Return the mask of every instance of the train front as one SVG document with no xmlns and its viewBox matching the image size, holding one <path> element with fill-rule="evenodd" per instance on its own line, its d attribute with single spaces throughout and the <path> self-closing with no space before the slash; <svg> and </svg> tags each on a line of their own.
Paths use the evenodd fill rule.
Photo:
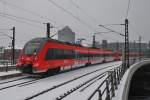
<svg viewBox="0 0 150 100">
<path fill-rule="evenodd" d="M 41 38 L 35 38 L 37 39 L 33 39 L 26 43 L 23 49 L 21 54 L 20 55 L 19 59 L 17 63 L 17 67 L 23 72 L 21 73 L 31 74 L 40 73 L 41 71 L 40 66 L 41 66 L 40 62 L 41 63 L 40 59 L 39 55 L 40 57 L 40 53 L 44 44 L 44 40 Z"/>
</svg>

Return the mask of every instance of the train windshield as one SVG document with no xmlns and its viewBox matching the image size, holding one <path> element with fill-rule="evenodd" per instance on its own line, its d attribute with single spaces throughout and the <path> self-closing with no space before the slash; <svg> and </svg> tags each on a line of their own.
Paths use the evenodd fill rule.
<svg viewBox="0 0 150 100">
<path fill-rule="evenodd" d="M 40 44 L 42 43 L 38 42 L 31 42 L 27 43 L 27 44 L 24 49 L 24 53 L 28 55 L 30 55 L 38 53 L 38 52 L 40 48 Z"/>
<path fill-rule="evenodd" d="M 25 46 L 23 52 L 24 50 L 24 54 L 29 55 L 34 55 L 32 54 L 36 55 L 38 54 L 38 53 L 43 47 L 46 41 L 46 39 L 44 38 L 37 38 L 30 40 Z"/>
</svg>

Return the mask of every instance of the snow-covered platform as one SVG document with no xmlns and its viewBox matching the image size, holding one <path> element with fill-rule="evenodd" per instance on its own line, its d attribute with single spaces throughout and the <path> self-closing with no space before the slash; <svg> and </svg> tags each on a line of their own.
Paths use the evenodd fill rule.
<svg viewBox="0 0 150 100">
<path fill-rule="evenodd" d="M 21 72 L 16 70 L 11 70 L 13 71 L 1 72 L 0 73 L 0 80 L 14 77 L 22 75 L 21 74 Z"/>
</svg>

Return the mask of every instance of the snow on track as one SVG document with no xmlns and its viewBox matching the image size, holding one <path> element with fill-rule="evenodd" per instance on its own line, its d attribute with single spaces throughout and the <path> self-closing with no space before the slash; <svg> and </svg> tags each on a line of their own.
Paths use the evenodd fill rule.
<svg viewBox="0 0 150 100">
<path fill-rule="evenodd" d="M 35 100 L 55 100 L 56 97 L 58 97 L 64 93 L 72 88 L 73 88 L 95 76 L 99 74 L 109 70 L 110 69 L 114 67 L 117 67 L 117 65 L 121 64 L 121 62 L 111 62 L 103 64 L 95 65 L 89 67 L 83 68 L 76 70 L 60 74 L 46 78 L 40 80 L 34 83 L 27 85 L 21 86 L 17 86 L 7 89 L 0 91 L 0 97 L 4 99 L 2 100 L 23 100 L 36 94 L 41 92 L 42 91 L 65 82 L 80 76 L 87 73 L 94 71 L 98 69 L 103 68 L 110 66 L 112 67 L 104 69 L 88 75 L 84 77 L 78 79 L 67 84 L 61 86 L 51 91 L 45 93 L 34 98 L 32 99 Z M 65 98 L 64 99 L 71 100 L 73 100 L 69 98 L 71 98 L 79 94 L 84 98 L 85 96 L 85 94 L 89 94 L 93 92 L 92 90 L 93 90 L 97 87 L 96 84 L 100 84 L 99 82 L 103 80 L 105 78 L 103 78 L 98 81 L 97 81 L 87 88 L 82 92 L 79 92 L 82 88 L 86 86 L 86 85 L 84 86 L 80 89 L 71 94 Z M 7 84 L 6 84 L 7 86 L 9 85 Z M 111 65 L 116 65 L 114 66 Z M 0 86 L 1 88 L 1 84 Z M 9 93 L 9 97 L 8 95 Z M 84 100 L 83 98 L 82 100 Z"/>
</svg>

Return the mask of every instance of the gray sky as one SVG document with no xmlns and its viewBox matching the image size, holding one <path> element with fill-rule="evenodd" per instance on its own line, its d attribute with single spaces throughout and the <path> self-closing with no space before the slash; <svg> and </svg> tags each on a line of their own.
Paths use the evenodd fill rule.
<svg viewBox="0 0 150 100">
<path fill-rule="evenodd" d="M 46 36 L 46 29 L 43 29 L 46 27 L 43 23 L 49 22 L 53 24 L 57 29 L 52 29 L 52 34 L 55 34 L 59 28 L 60 29 L 65 26 L 68 25 L 72 28 L 75 33 L 76 31 L 76 38 L 80 38 L 83 37 L 87 39 L 87 43 L 91 43 L 92 39 L 92 33 L 99 32 L 108 31 L 98 26 L 100 24 L 109 24 L 124 23 L 124 20 L 126 16 L 126 12 L 127 8 L 128 0 L 52 0 L 55 2 L 59 5 L 66 9 L 77 17 L 81 19 L 93 28 L 90 28 L 83 24 L 78 21 L 68 14 L 64 12 L 60 9 L 47 0 L 2 0 L 14 5 L 16 5 L 22 8 L 27 9 L 32 12 L 30 12 L 24 11 L 15 7 L 9 5 L 9 4 L 5 3 L 0 0 L 0 29 L 9 29 L 13 27 L 14 25 L 16 28 L 16 43 L 19 47 L 20 46 L 24 45 L 26 42 L 32 38 L 37 37 L 42 37 Z M 130 22 L 129 28 L 130 36 L 130 41 L 137 40 L 139 35 L 141 35 L 144 42 L 148 42 L 149 41 L 150 23 L 149 24 L 150 13 L 148 12 L 150 8 L 150 0 L 131 0 L 129 15 L 128 17 Z M 30 21 L 28 23 L 37 25 L 35 26 L 37 27 L 34 26 L 14 21 L 6 18 L 8 16 L 1 14 L 1 13 L 5 13 L 34 20 L 41 22 L 42 23 L 34 23 Z M 123 37 L 117 35 L 113 33 L 106 33 L 101 35 L 97 35 L 96 40 L 100 41 L 103 39 L 107 39 L 108 41 L 112 41 L 114 42 L 119 41 L 123 41 Z M 0 45 L 7 46 L 8 46 L 11 41 L 8 37 L 2 36 L 0 34 Z M 124 32 L 124 27 L 122 26 L 114 26 L 109 28 L 114 29 L 119 32 Z M 8 31 L 0 30 L 0 32 L 4 32 L 8 35 L 12 35 L 11 31 Z M 74 3 L 78 5 L 79 6 L 75 6 Z M 81 10 L 77 9 L 80 8 Z"/>
</svg>

